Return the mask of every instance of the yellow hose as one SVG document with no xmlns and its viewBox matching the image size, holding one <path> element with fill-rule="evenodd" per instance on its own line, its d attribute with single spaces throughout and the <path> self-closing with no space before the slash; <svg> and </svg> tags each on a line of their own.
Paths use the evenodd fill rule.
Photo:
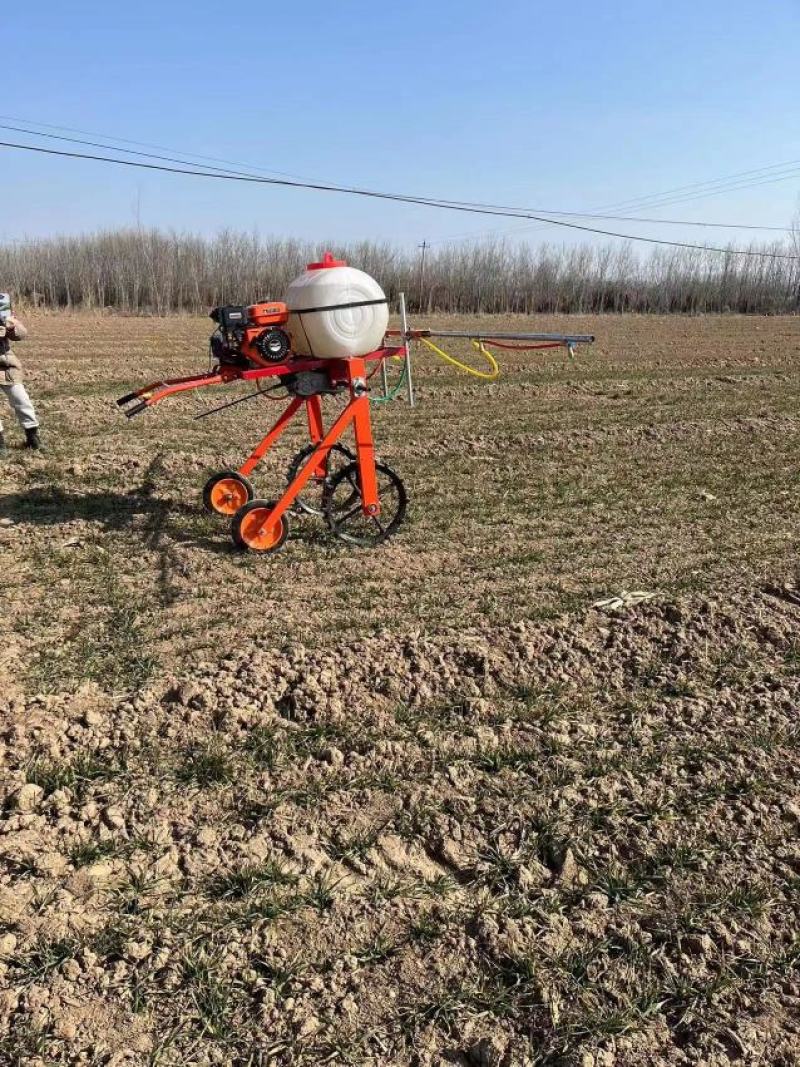
<svg viewBox="0 0 800 1067">
<path fill-rule="evenodd" d="M 483 371 L 473 368 L 448 354 L 426 338 L 421 337 L 417 339 L 442 359 L 461 370 L 478 378 L 489 381 L 495 380 L 500 375 L 500 368 L 494 357 L 484 346 L 482 342 L 473 339 L 470 344 L 483 356 L 491 369 L 489 372 Z"/>
</svg>

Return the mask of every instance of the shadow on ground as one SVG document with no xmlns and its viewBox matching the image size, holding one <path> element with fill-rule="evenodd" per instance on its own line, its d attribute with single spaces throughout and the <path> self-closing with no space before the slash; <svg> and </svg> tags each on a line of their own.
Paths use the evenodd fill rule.
<svg viewBox="0 0 800 1067">
<path fill-rule="evenodd" d="M 106 531 L 121 531 L 143 516 L 145 520 L 137 524 L 143 543 L 150 549 L 163 552 L 170 543 L 192 544 L 202 549 L 224 555 L 239 555 L 229 536 L 229 520 L 206 517 L 218 527 L 219 535 L 199 535 L 190 527 L 202 512 L 199 505 L 153 495 L 147 486 L 126 493 L 104 492 L 74 492 L 52 486 L 0 496 L 0 520 L 9 519 L 16 523 L 51 526 L 80 521 L 101 524 Z M 300 521 L 293 523 L 292 536 L 311 543 L 331 543 L 325 532 Z"/>
<path fill-rule="evenodd" d="M 0 497 L 0 517 L 40 525 L 54 525 L 78 520 L 101 523 L 109 529 L 116 530 L 128 525 L 136 516 L 147 515 L 162 525 L 172 516 L 179 514 L 197 514 L 197 508 L 184 503 L 155 497 L 141 490 L 125 494 L 111 492 L 73 493 L 54 486 L 13 493 Z"/>
</svg>

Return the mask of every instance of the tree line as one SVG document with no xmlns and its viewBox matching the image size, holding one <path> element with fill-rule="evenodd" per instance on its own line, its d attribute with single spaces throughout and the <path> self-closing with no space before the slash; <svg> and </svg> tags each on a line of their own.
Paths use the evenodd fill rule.
<svg viewBox="0 0 800 1067">
<path fill-rule="evenodd" d="M 792 313 L 800 312 L 800 260 L 738 255 L 683 248 L 657 247 L 644 254 L 629 243 L 601 246 L 526 245 L 500 240 L 468 244 L 442 244 L 427 248 L 423 265 L 420 253 L 373 241 L 326 245 L 225 231 L 212 237 L 139 229 L 124 229 L 77 236 L 52 237 L 0 244 L 0 289 L 11 291 L 20 303 L 56 309 L 94 310 L 109 309 L 131 314 L 197 313 L 223 303 L 248 303 L 262 298 L 281 299 L 289 281 L 329 246 L 337 256 L 377 277 L 393 304 L 401 291 L 406 293 L 410 310 L 471 313 L 701 313 L 705 312 Z M 800 239 L 752 249 L 800 255 Z"/>
</svg>

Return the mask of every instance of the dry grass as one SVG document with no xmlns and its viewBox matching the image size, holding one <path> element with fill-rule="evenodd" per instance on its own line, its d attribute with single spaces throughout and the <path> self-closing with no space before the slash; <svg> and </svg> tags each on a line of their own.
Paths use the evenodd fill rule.
<svg viewBox="0 0 800 1067">
<path fill-rule="evenodd" d="M 3 1063 L 528 1064 L 796 1063 L 800 944 L 796 705 L 800 615 L 795 587 L 800 333 L 795 319 L 540 319 L 537 328 L 596 332 L 600 343 L 570 364 L 558 353 L 506 354 L 502 380 L 487 387 L 419 357 L 417 410 L 393 403 L 375 413 L 380 453 L 408 483 L 410 518 L 395 540 L 370 554 L 333 541 L 318 521 L 297 518 L 284 551 L 262 559 L 235 553 L 225 524 L 202 513 L 198 495 L 208 473 L 240 461 L 278 407 L 260 400 L 196 423 L 205 400 L 176 400 L 128 424 L 112 403 L 133 384 L 202 365 L 206 321 L 38 316 L 26 357 L 49 448 L 42 457 L 11 450 L 0 471 L 0 544 L 5 558 L 0 679 L 7 871 L 0 881 L 0 973 Z M 625 589 L 654 591 L 655 601 L 610 617 L 590 609 L 592 601 Z M 300 435 L 256 474 L 263 496 L 275 492 Z"/>
</svg>

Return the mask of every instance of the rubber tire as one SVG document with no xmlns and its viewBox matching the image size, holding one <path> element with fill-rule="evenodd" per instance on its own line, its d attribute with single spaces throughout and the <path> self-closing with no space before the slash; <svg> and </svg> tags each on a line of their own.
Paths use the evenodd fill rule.
<svg viewBox="0 0 800 1067">
<path fill-rule="evenodd" d="M 231 530 L 232 539 L 237 547 L 242 550 L 251 552 L 266 553 L 277 551 L 284 545 L 289 532 L 289 521 L 286 512 L 280 519 L 281 528 L 273 543 L 260 547 L 247 540 L 242 528 L 244 522 L 251 513 L 260 509 L 270 511 L 276 506 L 277 501 L 272 501 L 261 499 L 253 499 L 238 510 L 232 521 Z"/>
<path fill-rule="evenodd" d="M 358 477 L 358 462 L 353 462 L 333 476 L 326 485 L 323 501 L 326 519 L 331 530 L 338 538 L 348 543 L 362 547 L 375 547 L 394 535 L 402 523 L 407 511 L 408 498 L 404 483 L 393 469 L 382 463 L 375 463 L 376 472 L 386 475 L 396 486 L 398 506 L 397 510 L 384 531 L 373 537 L 367 538 L 360 537 L 341 532 L 337 526 L 337 511 L 333 511 L 333 499 L 339 483 L 354 474 Z"/>
<path fill-rule="evenodd" d="M 306 446 L 297 453 L 292 460 L 287 471 L 287 485 L 291 483 L 304 464 L 316 449 L 317 445 L 312 443 Z M 324 502 L 319 507 L 315 507 L 307 502 L 302 494 L 295 499 L 293 507 L 304 513 L 315 516 L 324 516 Z M 352 463 L 356 458 L 354 453 L 344 445 L 334 444 L 331 448 L 328 458 L 334 453 L 342 456 L 348 463 Z M 303 490 L 303 494 L 307 493 L 315 484 L 312 479 Z M 323 496 L 327 484 L 331 481 L 330 476 L 322 486 Z"/>
<path fill-rule="evenodd" d="M 220 480 L 231 479 L 241 484 L 246 491 L 247 499 L 244 503 L 248 503 L 254 499 L 255 495 L 254 487 L 248 478 L 242 475 L 237 471 L 230 470 L 217 473 L 210 478 L 205 485 L 202 492 L 203 507 L 207 512 L 225 517 L 232 517 L 243 504 L 239 504 L 237 508 L 229 512 L 219 511 L 213 504 L 211 496 L 213 489 Z"/>
</svg>

